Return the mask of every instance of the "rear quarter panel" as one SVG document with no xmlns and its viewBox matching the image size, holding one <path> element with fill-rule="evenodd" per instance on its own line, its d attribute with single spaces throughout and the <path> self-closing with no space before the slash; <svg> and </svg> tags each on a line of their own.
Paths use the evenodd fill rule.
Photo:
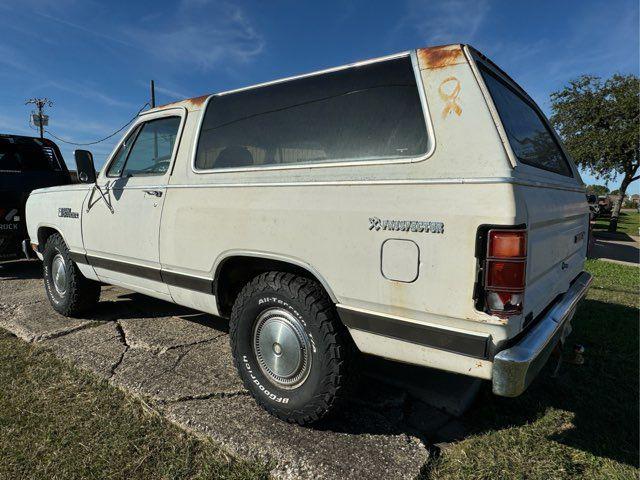
<svg viewBox="0 0 640 480">
<path fill-rule="evenodd" d="M 475 235 L 480 224 L 513 224 L 519 222 L 511 176 L 512 170 L 479 87 L 461 48 L 456 46 L 451 63 L 433 65 L 417 54 L 420 74 L 428 106 L 428 120 L 433 129 L 434 148 L 428 158 L 419 162 L 236 172 L 195 173 L 192 167 L 199 118 L 190 113 L 165 200 L 160 235 L 160 260 L 164 267 L 177 272 L 211 278 L 219 261 L 229 255 L 250 252 L 276 255 L 310 265 L 331 289 L 338 302 L 349 306 L 477 332 L 488 333 L 497 341 L 509 337 L 511 324 L 475 310 L 472 291 L 476 280 Z M 386 239 L 406 239 L 417 243 L 420 253 L 418 278 L 410 283 L 388 280 L 381 273 L 381 247 Z M 443 222 L 443 234 L 396 231 L 369 230 L 369 217 L 384 219 Z M 451 107 L 451 83 L 460 86 L 455 98 L 460 109 Z"/>
</svg>

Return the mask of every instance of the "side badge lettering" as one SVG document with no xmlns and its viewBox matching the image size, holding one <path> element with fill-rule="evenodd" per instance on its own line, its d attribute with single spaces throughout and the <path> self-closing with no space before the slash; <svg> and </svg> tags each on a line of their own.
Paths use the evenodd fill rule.
<svg viewBox="0 0 640 480">
<path fill-rule="evenodd" d="M 396 220 L 382 220 L 377 217 L 369 217 L 369 231 L 373 230 L 377 231 L 381 230 L 394 231 L 417 232 L 422 233 L 433 233 L 444 234 L 444 222 L 422 221 Z"/>
<path fill-rule="evenodd" d="M 67 218 L 71 218 L 75 219 L 79 218 L 79 214 L 78 212 L 74 212 L 69 208 L 59 208 L 58 211 L 58 217 Z"/>
</svg>

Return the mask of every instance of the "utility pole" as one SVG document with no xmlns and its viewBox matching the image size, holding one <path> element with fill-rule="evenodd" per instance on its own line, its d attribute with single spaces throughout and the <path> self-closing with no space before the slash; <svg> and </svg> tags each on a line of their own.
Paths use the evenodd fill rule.
<svg viewBox="0 0 640 480">
<path fill-rule="evenodd" d="M 53 102 L 47 98 L 35 98 L 35 97 L 26 101 L 24 105 L 32 104 L 36 105 L 37 113 L 34 111 L 31 116 L 31 120 L 33 124 L 39 127 L 40 137 L 41 139 L 44 138 L 44 126 L 48 124 L 48 116 L 43 113 L 45 107 L 53 107 Z"/>
</svg>

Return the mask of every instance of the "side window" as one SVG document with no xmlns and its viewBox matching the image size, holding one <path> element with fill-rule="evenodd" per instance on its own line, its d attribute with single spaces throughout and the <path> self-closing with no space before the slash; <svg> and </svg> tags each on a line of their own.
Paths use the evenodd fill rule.
<svg viewBox="0 0 640 480">
<path fill-rule="evenodd" d="M 297 79 L 229 94 L 213 97 L 208 104 L 200 134 L 195 165 L 198 169 L 230 168 L 249 166 L 303 164 L 417 157 L 427 152 L 427 130 L 414 73 L 410 58 L 404 57 Z"/>
<path fill-rule="evenodd" d="M 20 161 L 19 156 L 12 145 L 0 145 L 0 171 L 5 171 L 18 172 L 22 171 L 22 166 Z"/>
<path fill-rule="evenodd" d="M 167 171 L 170 164 L 174 146 L 180 123 L 180 117 L 167 117 L 145 123 L 142 127 L 128 156 L 122 176 L 155 175 L 159 175 L 163 174 Z"/>
<path fill-rule="evenodd" d="M 107 172 L 107 177 L 119 177 L 122 173 L 123 168 L 127 157 L 135 140 L 137 134 L 140 129 L 139 125 L 131 133 L 122 144 L 119 149 Z"/>
<path fill-rule="evenodd" d="M 518 161 L 528 165 L 562 175 L 572 177 L 572 172 L 560 147 L 551 132 L 548 123 L 527 100 L 500 79 L 486 69 L 481 66 L 480 71 L 498 112 L 500 119 L 507 134 L 510 145 Z"/>
<path fill-rule="evenodd" d="M 126 176 L 162 175 L 168 170 L 181 119 L 180 117 L 166 117 L 144 123 L 130 135 L 118 152 L 108 171 L 107 175 L 111 177 Z"/>
</svg>

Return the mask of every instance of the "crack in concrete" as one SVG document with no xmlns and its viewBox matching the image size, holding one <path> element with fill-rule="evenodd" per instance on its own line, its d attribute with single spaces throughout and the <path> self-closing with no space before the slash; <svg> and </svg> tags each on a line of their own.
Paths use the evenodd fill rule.
<svg viewBox="0 0 640 480">
<path fill-rule="evenodd" d="M 124 347 L 125 347 L 118 360 L 114 364 L 111 368 L 109 378 L 111 378 L 115 375 L 118 368 L 122 363 L 126 354 L 129 350 L 130 346 L 128 343 L 125 332 L 120 323 L 120 321 L 116 321 L 115 323 L 117 331 L 120 337 L 120 341 Z"/>
<path fill-rule="evenodd" d="M 166 405 L 170 405 L 182 402 L 190 401 L 207 400 L 215 398 L 231 398 L 241 396 L 250 396 L 249 392 L 245 390 L 237 390 L 239 391 L 225 392 L 213 392 L 205 394 L 197 394 L 181 396 L 174 399 L 165 400 L 161 403 Z"/>
<path fill-rule="evenodd" d="M 59 338 L 76 332 L 88 329 L 95 328 L 101 325 L 100 323 L 92 321 L 87 321 L 87 323 L 82 324 L 75 327 L 55 332 L 41 334 L 41 335 L 34 336 L 31 342 L 37 342 Z"/>
<path fill-rule="evenodd" d="M 173 345 L 168 347 L 164 347 L 160 349 L 159 354 L 163 354 L 171 350 L 182 348 L 191 347 L 203 344 L 217 340 L 227 335 L 227 334 L 223 332 L 218 334 L 211 338 L 196 341 L 184 344 L 177 345 Z"/>
</svg>

